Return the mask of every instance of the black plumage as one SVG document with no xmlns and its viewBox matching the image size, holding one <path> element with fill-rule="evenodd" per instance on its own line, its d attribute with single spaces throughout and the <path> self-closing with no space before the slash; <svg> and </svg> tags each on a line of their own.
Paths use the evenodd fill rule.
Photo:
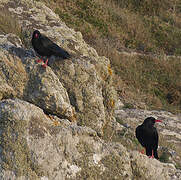
<svg viewBox="0 0 181 180">
<path fill-rule="evenodd" d="M 146 150 L 146 155 L 154 158 L 159 159 L 157 151 L 158 146 L 158 142 L 159 138 L 157 130 L 154 126 L 155 122 L 161 122 L 161 120 L 156 120 L 156 119 L 152 117 L 149 117 L 145 119 L 143 123 L 136 128 L 136 137 L 140 143 Z"/>
<path fill-rule="evenodd" d="M 53 55 L 61 58 L 62 59 L 67 59 L 71 57 L 69 53 L 67 51 L 60 47 L 49 39 L 49 38 L 40 33 L 38 30 L 35 30 L 33 33 L 31 42 L 34 49 L 37 54 L 43 57 L 46 56 L 47 58 L 46 62 L 42 65 L 45 67 L 46 67 L 48 62 L 48 58 Z M 36 62 L 40 62 L 43 61 L 41 58 L 40 60 Z"/>
</svg>

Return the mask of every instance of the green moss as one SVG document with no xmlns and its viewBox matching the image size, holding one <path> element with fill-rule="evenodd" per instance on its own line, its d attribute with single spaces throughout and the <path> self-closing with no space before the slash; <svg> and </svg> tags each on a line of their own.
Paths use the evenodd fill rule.
<svg viewBox="0 0 181 180">
<path fill-rule="evenodd" d="M 91 147 L 88 143 L 82 142 L 80 142 L 77 146 L 77 148 L 81 155 L 82 155 L 80 159 L 76 161 L 76 165 L 81 168 L 81 171 L 77 174 L 76 178 L 79 179 L 87 179 L 92 180 L 97 179 L 101 179 L 101 177 L 102 177 L 100 173 L 101 171 L 100 167 L 96 165 L 93 165 L 92 166 L 90 158 L 91 159 L 93 155 L 93 147 Z"/>
<path fill-rule="evenodd" d="M 120 157 L 114 154 L 106 156 L 98 163 L 100 164 L 93 164 L 92 161 L 93 156 L 94 152 L 93 147 L 85 142 L 80 142 L 77 147 L 77 148 L 81 155 L 82 155 L 80 159 L 76 161 L 76 165 L 82 169 L 77 175 L 76 179 L 87 179 L 91 180 L 98 179 L 105 179 L 103 180 L 116 179 L 123 180 L 129 175 L 123 175 L 122 167 L 124 162 L 120 160 Z M 101 168 L 104 167 L 104 170 Z"/>
<path fill-rule="evenodd" d="M 175 164 L 176 169 L 177 169 L 181 170 L 181 163 L 180 162 L 176 162 L 176 166 Z"/>
<path fill-rule="evenodd" d="M 11 120 L 11 118 L 8 119 L 10 120 L 8 120 L 1 122 L 0 126 L 2 130 L 2 133 L 0 141 L 0 145 L 3 149 L 2 153 L 3 161 L 2 165 L 3 169 L 8 170 L 15 172 L 15 173 L 17 177 L 22 176 L 30 177 L 33 179 L 38 179 L 38 177 L 43 175 L 43 171 L 41 169 L 36 163 L 37 162 L 33 162 L 31 155 L 32 152 L 29 150 L 26 139 L 24 137 L 24 132 L 26 132 L 27 125 L 26 121 L 21 120 L 17 121 Z"/>
<path fill-rule="evenodd" d="M 168 163 L 169 161 L 169 156 L 170 156 L 168 152 L 162 152 L 162 153 L 159 159 L 161 162 Z"/>
<path fill-rule="evenodd" d="M 107 179 L 115 179 L 124 180 L 127 176 L 128 178 L 128 174 L 124 175 L 122 169 L 123 163 L 120 159 L 120 157 L 114 154 L 113 155 L 109 155 L 104 157 L 101 161 L 104 165 L 106 169 L 103 173 L 103 175 L 101 175 Z"/>
<path fill-rule="evenodd" d="M 125 103 L 123 107 L 124 108 L 133 109 L 134 107 L 134 105 L 130 103 Z"/>
</svg>

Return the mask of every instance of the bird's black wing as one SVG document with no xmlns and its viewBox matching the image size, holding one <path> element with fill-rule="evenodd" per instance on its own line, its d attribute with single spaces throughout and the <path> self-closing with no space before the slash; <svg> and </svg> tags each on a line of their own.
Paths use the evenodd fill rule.
<svg viewBox="0 0 181 180">
<path fill-rule="evenodd" d="M 158 142 L 159 138 L 158 133 L 156 129 L 157 128 L 154 129 L 153 138 L 154 136 L 153 141 L 154 141 L 153 146 L 154 157 L 157 159 L 159 159 L 157 151 L 158 146 Z"/>
<path fill-rule="evenodd" d="M 158 146 L 158 139 L 159 141 L 158 133 L 155 127 L 154 126 L 153 135 L 153 142 L 154 148 L 153 146 L 154 150 L 156 148 L 157 150 Z"/>
<path fill-rule="evenodd" d="M 53 41 L 52 41 L 47 37 L 43 35 L 42 34 L 40 40 L 42 44 L 45 48 L 46 48 L 50 46 L 52 44 L 54 44 Z"/>
<path fill-rule="evenodd" d="M 144 133 L 142 127 L 143 126 L 138 126 L 136 129 L 136 137 L 142 146 L 145 147 Z"/>
<path fill-rule="evenodd" d="M 43 47 L 53 55 L 62 57 L 63 58 L 69 58 L 70 56 L 70 54 L 62 48 L 61 48 L 56 44 L 53 42 L 47 37 L 42 35 L 41 38 L 41 40 Z"/>
</svg>

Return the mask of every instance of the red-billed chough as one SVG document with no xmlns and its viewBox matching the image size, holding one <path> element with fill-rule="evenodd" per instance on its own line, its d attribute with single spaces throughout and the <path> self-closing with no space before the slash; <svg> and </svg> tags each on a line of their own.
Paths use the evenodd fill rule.
<svg viewBox="0 0 181 180">
<path fill-rule="evenodd" d="M 61 58 L 62 59 L 66 59 L 70 58 L 70 54 L 62 48 L 58 46 L 58 45 L 54 43 L 47 37 L 42 34 L 37 30 L 36 29 L 33 33 L 31 42 L 34 49 L 37 54 L 43 57 L 46 56 L 47 58 L 47 59 L 43 65 L 41 66 L 46 67 L 48 62 L 48 58 L 53 55 Z M 42 62 L 43 60 L 41 59 L 36 62 Z"/>
<path fill-rule="evenodd" d="M 161 122 L 161 120 L 156 120 L 156 119 L 152 117 L 149 117 L 145 119 L 143 123 L 136 128 L 136 137 L 140 143 L 146 150 L 146 155 L 150 157 L 156 157 L 154 158 L 159 159 L 157 151 L 158 145 L 158 141 L 159 139 L 157 130 L 154 126 L 155 122 Z"/>
</svg>

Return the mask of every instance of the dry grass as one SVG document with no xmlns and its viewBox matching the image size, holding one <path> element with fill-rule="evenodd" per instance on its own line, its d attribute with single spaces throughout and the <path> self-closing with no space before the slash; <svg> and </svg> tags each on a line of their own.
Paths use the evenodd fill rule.
<svg viewBox="0 0 181 180">
<path fill-rule="evenodd" d="M 135 2 L 134 0 L 125 1 L 109 0 L 78 0 L 74 1 L 66 0 L 53 0 L 55 1 L 42 0 L 54 10 L 60 17 L 64 21 L 71 27 L 82 32 L 85 40 L 98 50 L 106 42 L 110 48 L 114 47 L 118 50 L 123 47 L 130 48 L 139 51 L 155 53 L 159 54 L 163 52 L 167 54 L 181 54 L 181 43 L 179 39 L 181 32 L 180 28 L 181 22 L 180 4 L 179 0 L 169 1 L 170 0 L 153 1 L 152 0 Z M 103 54 L 104 56 L 107 49 L 106 47 Z"/>
<path fill-rule="evenodd" d="M 0 9 L 0 33 L 2 33 L 6 34 L 11 33 L 15 34 L 19 36 L 21 35 L 21 27 L 15 17 L 11 15 L 11 13 L 6 9 Z"/>
<path fill-rule="evenodd" d="M 174 58 L 167 59 L 165 60 L 161 58 L 157 58 L 144 56 L 127 56 L 124 55 L 120 56 L 120 60 L 113 64 L 114 68 L 115 66 L 116 71 L 119 75 L 125 84 L 124 87 L 127 88 L 123 93 L 122 87 L 117 86 L 120 96 L 126 96 L 133 100 L 137 102 L 137 101 L 144 102 L 153 108 L 161 109 L 174 110 L 172 109 L 179 110 L 180 105 L 181 101 L 181 84 L 180 80 L 181 76 L 181 63 L 180 59 Z M 133 94 L 130 93 L 133 92 Z"/>
</svg>

